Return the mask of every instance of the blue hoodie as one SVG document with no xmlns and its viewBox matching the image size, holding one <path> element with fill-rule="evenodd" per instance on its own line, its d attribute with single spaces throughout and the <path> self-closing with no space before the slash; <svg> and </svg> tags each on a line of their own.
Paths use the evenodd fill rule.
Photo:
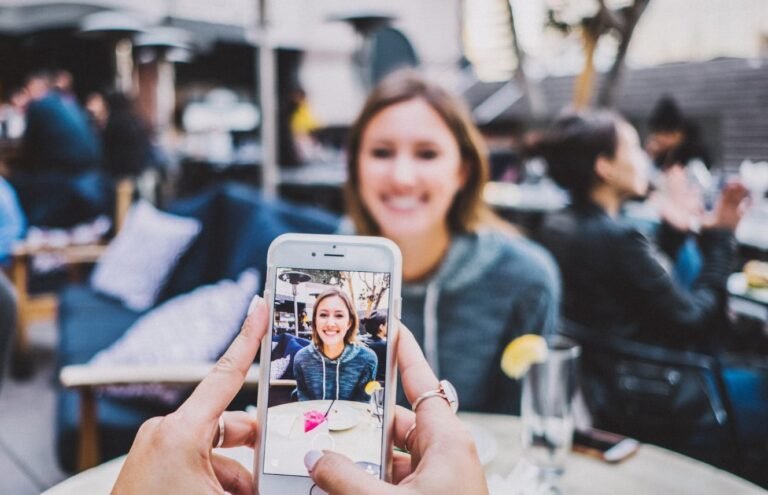
<svg viewBox="0 0 768 495">
<path fill-rule="evenodd" d="M 346 400 L 366 402 L 371 398 L 364 390 L 366 384 L 375 379 L 378 361 L 375 353 L 363 345 L 355 344 L 346 345 L 341 355 L 336 359 L 332 360 L 323 355 L 313 343 L 298 352 L 294 359 L 294 372 L 297 382 L 298 397 L 300 401 L 309 400 Z"/>
<path fill-rule="evenodd" d="M 549 334 L 557 332 L 560 300 L 560 276 L 557 266 L 549 253 L 537 244 L 521 236 L 515 236 L 491 227 L 485 227 L 474 233 L 454 234 L 447 252 L 435 273 L 423 281 L 402 283 L 402 321 L 411 331 L 421 346 L 430 365 L 437 375 L 450 381 L 458 392 L 461 409 L 469 411 L 520 414 L 520 383 L 505 376 L 500 367 L 501 355 L 506 345 L 515 338 L 526 333 Z M 355 229 L 347 218 L 340 227 L 340 233 L 353 234 Z M 398 391 L 398 404 L 408 405 L 401 387 Z"/>
</svg>

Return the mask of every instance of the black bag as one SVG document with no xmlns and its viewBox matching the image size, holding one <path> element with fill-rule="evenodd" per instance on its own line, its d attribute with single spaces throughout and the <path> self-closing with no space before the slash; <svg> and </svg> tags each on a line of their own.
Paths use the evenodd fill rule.
<svg viewBox="0 0 768 495">
<path fill-rule="evenodd" d="M 570 326 L 564 331 L 583 346 L 581 365 L 582 390 L 596 427 L 619 433 L 679 450 L 685 450 L 695 438 L 706 438 L 714 442 L 722 442 L 723 435 L 731 435 L 730 408 L 718 361 L 714 357 L 691 352 L 679 351 L 603 335 Z"/>
</svg>

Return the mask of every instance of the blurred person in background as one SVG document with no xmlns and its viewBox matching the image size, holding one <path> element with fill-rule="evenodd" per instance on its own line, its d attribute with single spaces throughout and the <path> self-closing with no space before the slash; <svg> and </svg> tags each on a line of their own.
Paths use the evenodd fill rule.
<svg viewBox="0 0 768 495">
<path fill-rule="evenodd" d="M 678 224 L 682 226 L 700 215 L 705 205 L 705 198 L 715 186 L 711 173 L 709 172 L 710 162 L 709 154 L 702 140 L 699 127 L 684 116 L 677 102 L 671 96 L 663 96 L 656 104 L 650 115 L 648 123 L 649 131 L 645 147 L 655 166 L 654 174 L 656 190 L 653 194 L 652 201 L 661 209 L 668 209 L 671 202 L 677 210 Z M 701 271 L 702 257 L 693 236 L 689 236 L 677 252 L 672 257 L 678 282 L 684 287 L 690 289 Z M 699 226 L 692 225 L 694 230 Z"/>
<path fill-rule="evenodd" d="M 107 120 L 109 113 L 106 100 L 104 96 L 101 92 L 96 91 L 88 94 L 85 100 L 85 110 L 95 134 L 100 136 L 106 126 Z"/>
<path fill-rule="evenodd" d="M 12 285 L 5 275 L 0 269 L 0 385 L 2 385 L 2 380 L 5 375 L 5 366 L 7 364 L 16 324 L 16 297 Z"/>
<path fill-rule="evenodd" d="M 19 203 L 18 198 L 13 188 L 4 178 L 0 176 L 0 267 L 8 262 L 13 249 L 14 244 L 24 237 L 26 230 L 26 219 Z"/>
<path fill-rule="evenodd" d="M 500 371 L 500 356 L 506 344 L 523 333 L 554 333 L 558 321 L 559 287 L 557 268 L 548 254 L 540 247 L 522 237 L 490 210 L 481 197 L 488 177 L 487 151 L 465 105 L 455 96 L 411 71 L 399 71 L 388 76 L 372 91 L 352 127 L 347 148 L 348 181 L 346 189 L 348 213 L 352 224 L 341 228 L 344 233 L 385 236 L 398 244 L 403 256 L 402 321 L 411 328 L 436 373 L 452 382 L 461 397 L 463 410 L 515 413 L 519 411 L 519 386 Z"/>
<path fill-rule="evenodd" d="M 83 110 L 76 102 L 65 99 L 59 90 L 53 88 L 50 74 L 43 71 L 31 74 L 27 79 L 25 88 L 30 98 L 26 108 L 26 128 L 21 141 L 18 159 L 11 166 L 9 181 L 13 184 L 30 225 L 67 228 L 93 219 L 100 215 L 111 214 L 111 204 L 114 193 L 99 171 L 101 163 L 101 145 L 90 126 Z"/>
<path fill-rule="evenodd" d="M 690 290 L 683 289 L 672 276 L 669 259 L 662 255 L 652 241 L 619 217 L 621 207 L 629 198 L 645 195 L 649 186 L 649 164 L 634 128 L 620 116 L 609 112 L 586 112 L 559 117 L 546 133 L 537 148 L 547 162 L 553 179 L 571 194 L 571 204 L 566 210 L 551 215 L 544 221 L 540 240 L 554 255 L 560 266 L 564 283 L 564 316 L 591 329 L 651 343 L 689 349 L 707 343 L 725 324 L 724 308 L 727 279 L 736 261 L 735 229 L 744 214 L 747 197 L 747 189 L 739 183 L 726 184 L 712 213 L 702 212 L 698 219 L 701 229 L 697 242 L 703 257 L 701 272 Z M 673 207 L 662 211 L 662 224 L 659 230 L 658 247 L 669 256 L 674 256 L 688 233 L 677 228 Z"/>
<path fill-rule="evenodd" d="M 151 129 L 149 125 L 139 113 L 132 99 L 122 93 L 112 93 L 106 97 L 106 119 L 102 135 L 104 155 L 103 166 L 104 170 L 114 177 L 137 176 L 143 172 L 152 161 Z"/>
<path fill-rule="evenodd" d="M 22 139 L 22 146 L 19 170 L 33 174 L 39 172 L 56 172 L 64 174 L 74 174 L 100 166 L 101 156 L 101 148 L 87 121 L 84 113 L 76 103 L 65 101 L 59 92 L 53 90 L 50 76 L 45 72 L 36 72 L 27 79 L 26 86 L 30 99 L 26 109 L 26 129 Z"/>
</svg>

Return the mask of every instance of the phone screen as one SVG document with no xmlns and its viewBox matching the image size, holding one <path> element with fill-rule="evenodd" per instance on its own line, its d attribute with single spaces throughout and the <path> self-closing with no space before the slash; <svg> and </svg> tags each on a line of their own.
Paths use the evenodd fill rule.
<svg viewBox="0 0 768 495">
<path fill-rule="evenodd" d="M 391 275 L 383 272 L 349 271 L 277 267 L 276 273 L 271 341 L 270 375 L 263 468 L 265 474 L 308 476 L 303 460 L 306 451 L 331 449 L 347 456 L 372 475 L 379 477 L 382 462 L 383 430 L 388 344 L 387 333 Z"/>
</svg>

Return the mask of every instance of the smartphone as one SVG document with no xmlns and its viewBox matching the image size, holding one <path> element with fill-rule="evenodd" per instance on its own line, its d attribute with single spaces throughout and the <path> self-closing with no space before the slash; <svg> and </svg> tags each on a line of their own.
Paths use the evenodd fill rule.
<svg viewBox="0 0 768 495">
<path fill-rule="evenodd" d="M 617 463 L 633 455 L 639 449 L 639 441 L 617 434 L 595 429 L 588 430 L 575 430 L 574 435 L 572 449 L 577 452 L 583 453 L 600 459 L 610 463 Z"/>
<path fill-rule="evenodd" d="M 270 308 L 270 328 L 261 346 L 258 415 L 261 427 L 254 468 L 260 495 L 291 493 L 310 494 L 314 485 L 304 465 L 304 455 L 310 450 L 333 450 L 345 455 L 361 466 L 361 473 L 391 481 L 392 463 L 392 438 L 396 384 L 394 343 L 401 314 L 401 281 L 402 263 L 399 248 L 391 241 L 378 237 L 287 234 L 277 238 L 269 247 L 265 299 Z"/>
</svg>

